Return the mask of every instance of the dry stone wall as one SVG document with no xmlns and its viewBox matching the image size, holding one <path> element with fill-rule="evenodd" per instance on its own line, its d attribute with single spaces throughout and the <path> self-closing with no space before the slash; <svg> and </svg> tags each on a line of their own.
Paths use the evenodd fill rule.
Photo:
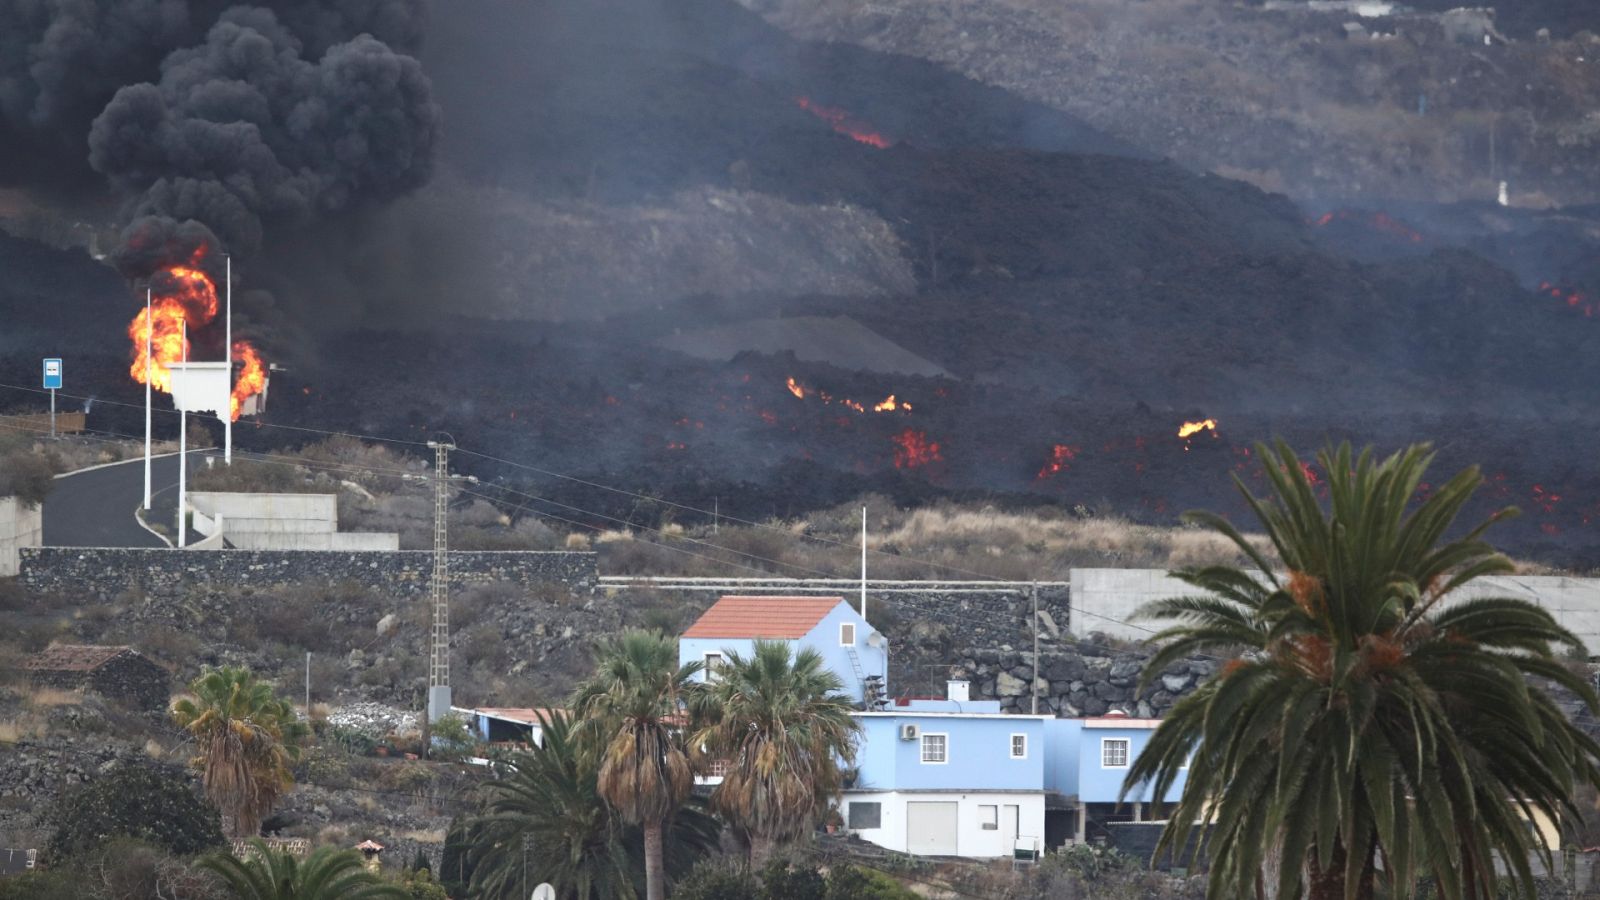
<svg viewBox="0 0 1600 900">
<path fill-rule="evenodd" d="M 42 547 L 21 549 L 20 579 L 28 589 L 41 593 L 105 602 L 131 590 L 153 597 L 178 597 L 191 589 L 218 586 L 262 588 L 319 581 L 330 584 L 351 583 L 401 597 L 419 596 L 427 591 L 434 561 L 430 551 L 194 550 Z M 448 555 L 452 587 L 508 583 L 528 588 L 557 581 L 581 594 L 593 593 L 597 575 L 595 554 L 581 552 L 454 551 Z"/>
</svg>

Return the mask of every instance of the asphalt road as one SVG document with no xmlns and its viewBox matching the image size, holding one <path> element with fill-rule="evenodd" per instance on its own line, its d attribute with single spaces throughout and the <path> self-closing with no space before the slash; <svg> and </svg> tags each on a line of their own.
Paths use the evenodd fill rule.
<svg viewBox="0 0 1600 900">
<path fill-rule="evenodd" d="M 42 543 L 46 546 L 105 547 L 166 547 L 164 542 L 139 524 L 134 515 L 143 500 L 143 459 L 137 459 L 60 477 L 42 506 Z M 153 521 L 172 522 L 175 518 L 179 457 L 172 455 L 154 459 L 152 463 Z M 189 459 L 190 477 L 203 462 L 204 453 L 190 452 Z M 190 531 L 190 540 L 198 540 L 199 536 Z"/>
</svg>

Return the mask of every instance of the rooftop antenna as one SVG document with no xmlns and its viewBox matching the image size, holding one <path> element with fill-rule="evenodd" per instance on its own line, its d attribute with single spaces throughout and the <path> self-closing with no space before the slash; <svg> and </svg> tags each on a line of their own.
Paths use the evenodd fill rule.
<svg viewBox="0 0 1600 900">
<path fill-rule="evenodd" d="M 861 558 L 860 610 L 863 621 L 867 620 L 867 508 L 864 504 L 862 511 Z"/>
</svg>

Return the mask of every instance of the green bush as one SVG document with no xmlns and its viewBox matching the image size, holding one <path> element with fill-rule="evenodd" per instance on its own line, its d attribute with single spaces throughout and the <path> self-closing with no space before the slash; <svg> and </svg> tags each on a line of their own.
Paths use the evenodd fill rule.
<svg viewBox="0 0 1600 900">
<path fill-rule="evenodd" d="M 757 895 L 761 888 L 759 880 L 742 865 L 724 858 L 711 857 L 695 866 L 673 889 L 671 893 L 675 900 L 746 900 Z"/>
<path fill-rule="evenodd" d="M 67 870 L 35 870 L 13 877 L 0 878 L 0 900 L 78 900 L 81 896 L 80 874 Z"/>
<path fill-rule="evenodd" d="M 786 861 L 773 860 L 759 873 L 762 885 L 757 895 L 760 900 L 811 900 L 825 896 L 827 880 L 814 866 L 793 865 Z"/>
<path fill-rule="evenodd" d="M 450 900 L 450 896 L 444 887 L 434 880 L 428 868 L 417 868 L 407 872 L 401 877 L 400 886 L 412 900 Z"/>
<path fill-rule="evenodd" d="M 841 865 L 832 869 L 827 878 L 825 900 L 917 900 L 917 895 L 886 874 L 854 865 Z"/>
<path fill-rule="evenodd" d="M 452 713 L 441 717 L 435 722 L 431 723 L 432 758 L 450 761 L 458 761 L 472 755 L 478 745 L 476 737 L 470 730 L 464 717 L 458 714 Z"/>
<path fill-rule="evenodd" d="M 59 860 L 96 850 L 114 837 L 131 837 L 179 856 L 194 855 L 224 844 L 218 811 L 198 795 L 187 776 L 165 770 L 129 764 L 63 795 L 49 817 L 54 829 L 47 846 L 50 860 Z"/>
</svg>

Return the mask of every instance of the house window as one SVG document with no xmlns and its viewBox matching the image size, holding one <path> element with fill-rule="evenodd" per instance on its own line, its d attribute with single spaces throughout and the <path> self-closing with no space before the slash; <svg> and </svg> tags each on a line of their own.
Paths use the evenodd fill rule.
<svg viewBox="0 0 1600 900">
<path fill-rule="evenodd" d="M 978 805 L 978 818 L 981 830 L 998 830 L 998 806 L 994 805 Z"/>
<path fill-rule="evenodd" d="M 1027 756 L 1027 734 L 1015 733 L 1010 735 L 1010 757 L 1013 759 L 1025 759 Z"/>
<path fill-rule="evenodd" d="M 945 764 L 948 760 L 948 739 L 946 734 L 938 733 L 924 733 L 921 737 L 921 762 L 929 764 Z"/>
<path fill-rule="evenodd" d="M 855 624 L 847 622 L 840 624 L 840 635 L 839 640 L 841 646 L 853 646 L 855 643 Z"/>
<path fill-rule="evenodd" d="M 720 673 L 724 662 L 722 653 L 712 652 L 708 652 L 704 654 L 704 663 L 703 668 L 707 681 L 715 681 L 720 679 Z"/>
<path fill-rule="evenodd" d="M 1129 739 L 1107 738 L 1102 740 L 1102 768 L 1127 768 L 1129 763 Z"/>
<path fill-rule="evenodd" d="M 850 802 L 848 806 L 847 827 L 851 829 L 876 829 L 881 827 L 881 802 Z"/>
<path fill-rule="evenodd" d="M 708 773 L 709 777 L 723 778 L 727 776 L 729 769 L 729 762 L 725 759 L 716 759 L 711 762 L 709 766 Z"/>
</svg>

